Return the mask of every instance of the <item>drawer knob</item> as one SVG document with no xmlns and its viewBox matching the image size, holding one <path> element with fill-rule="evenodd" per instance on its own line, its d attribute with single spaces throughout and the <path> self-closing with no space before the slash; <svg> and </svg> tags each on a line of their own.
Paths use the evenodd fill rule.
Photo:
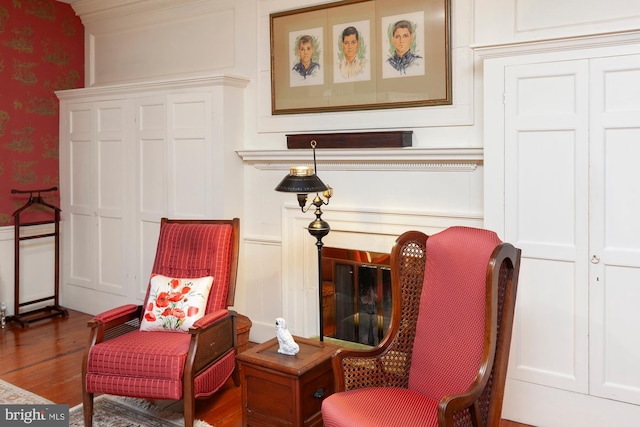
<svg viewBox="0 0 640 427">
<path fill-rule="evenodd" d="M 320 389 L 316 390 L 313 396 L 315 398 L 320 398 L 320 399 L 324 397 L 325 393 L 325 392 L 324 388 L 318 388 Z"/>
</svg>

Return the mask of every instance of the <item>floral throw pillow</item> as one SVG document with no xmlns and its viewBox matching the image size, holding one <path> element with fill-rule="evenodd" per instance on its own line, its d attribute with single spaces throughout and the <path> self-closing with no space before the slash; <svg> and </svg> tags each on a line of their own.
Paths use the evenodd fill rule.
<svg viewBox="0 0 640 427">
<path fill-rule="evenodd" d="M 214 279 L 210 276 L 198 278 L 172 278 L 161 275 L 153 274 L 150 280 L 150 294 L 140 327 L 141 331 L 187 331 L 196 321 L 204 316 L 209 293 Z"/>
</svg>

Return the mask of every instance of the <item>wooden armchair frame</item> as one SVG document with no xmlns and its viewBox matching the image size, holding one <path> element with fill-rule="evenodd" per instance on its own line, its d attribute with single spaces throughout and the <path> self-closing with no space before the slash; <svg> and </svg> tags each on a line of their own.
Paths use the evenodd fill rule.
<svg viewBox="0 0 640 427">
<path fill-rule="evenodd" d="M 378 347 L 366 351 L 342 349 L 335 354 L 332 361 L 337 392 L 365 387 L 408 387 L 414 339 L 425 270 L 427 234 L 410 230 L 398 238 L 391 253 L 393 307 L 389 331 Z M 494 249 L 487 267 L 486 278 L 485 337 L 481 364 L 472 385 L 462 394 L 443 397 L 439 404 L 437 413 L 439 426 L 498 426 L 500 421 L 515 306 L 521 251 L 508 243 L 501 243 Z"/>
<path fill-rule="evenodd" d="M 231 351 L 237 353 L 236 314 L 233 310 L 214 310 L 200 319 L 189 329 L 190 343 L 184 367 L 182 382 L 183 390 L 185 427 L 193 426 L 195 415 L 195 378 L 206 370 Z M 85 352 L 82 369 L 83 402 L 85 426 L 92 427 L 93 405 L 94 393 L 88 393 L 86 381 L 90 351 L 94 346 L 136 330 L 139 328 L 143 312 L 143 305 L 128 304 L 97 315 L 87 325 L 91 328 L 89 342 Z M 233 240 L 231 246 L 231 255 L 226 306 L 232 306 L 234 302 L 238 263 L 240 226 L 238 217 L 231 220 L 177 220 L 162 218 L 161 228 L 166 224 L 227 224 L 232 226 Z M 232 375 L 235 385 L 239 386 L 239 375 L 236 368 Z M 149 296 L 147 291 L 145 303 Z"/>
</svg>

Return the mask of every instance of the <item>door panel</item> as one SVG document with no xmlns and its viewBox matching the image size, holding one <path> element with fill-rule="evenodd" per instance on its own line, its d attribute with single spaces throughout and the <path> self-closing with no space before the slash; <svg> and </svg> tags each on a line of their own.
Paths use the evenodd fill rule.
<svg viewBox="0 0 640 427">
<path fill-rule="evenodd" d="M 67 184 L 69 198 L 66 212 L 70 237 L 64 244 L 69 247 L 68 272 L 67 281 L 73 285 L 91 289 L 95 286 L 94 275 L 96 261 L 93 249 L 95 242 L 94 229 L 94 218 L 96 198 L 94 189 L 96 178 L 92 174 L 94 161 L 93 130 L 93 108 L 91 103 L 78 103 L 63 112 L 67 115 L 69 135 L 68 146 L 60 151 L 67 154 L 68 169 Z"/>
<path fill-rule="evenodd" d="M 176 94 L 167 97 L 167 121 L 168 167 L 169 175 L 168 186 L 169 202 L 168 211 L 170 216 L 190 218 L 204 218 L 212 214 L 212 200 L 214 196 L 212 154 L 212 130 L 211 126 L 212 108 L 210 98 L 203 94 Z M 225 185 L 233 184 L 226 181 Z"/>
<path fill-rule="evenodd" d="M 119 101 L 107 101 L 96 103 L 95 112 L 96 121 L 95 152 L 96 159 L 93 164 L 98 168 L 90 172 L 97 176 L 95 213 L 96 217 L 97 249 L 96 253 L 97 259 L 95 278 L 97 276 L 96 290 L 126 297 L 128 287 L 124 255 L 127 251 L 129 236 L 125 227 L 127 199 L 132 183 L 128 176 L 127 163 L 127 148 L 125 142 L 127 116 L 130 117 L 125 102 Z"/>
<path fill-rule="evenodd" d="M 531 64 L 505 67 L 505 239 L 522 249 L 522 262 L 509 376 L 513 378 L 584 393 L 588 388 L 588 275 L 588 107 L 588 61 L 569 61 L 560 63 Z"/>
<path fill-rule="evenodd" d="M 591 337 L 590 348 L 591 394 L 598 396 L 640 404 L 640 371 L 637 367 L 640 356 L 640 335 L 638 331 L 640 316 L 638 305 L 640 298 L 640 202 L 640 169 L 637 164 L 640 155 L 640 54 L 593 60 L 591 68 L 592 81 L 591 182 L 591 252 L 590 325 Z"/>
<path fill-rule="evenodd" d="M 139 181 L 137 190 L 136 209 L 141 221 L 155 221 L 159 223 L 160 218 L 167 213 L 167 184 L 166 173 L 167 163 L 166 132 L 165 128 L 166 118 L 166 99 L 162 96 L 148 97 L 139 100 L 136 106 L 137 114 L 137 160 Z"/>
</svg>

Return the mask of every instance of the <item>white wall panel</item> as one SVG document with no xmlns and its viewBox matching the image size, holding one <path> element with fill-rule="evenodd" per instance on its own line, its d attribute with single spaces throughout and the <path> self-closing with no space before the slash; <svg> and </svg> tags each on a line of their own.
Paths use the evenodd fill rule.
<svg viewBox="0 0 640 427">
<path fill-rule="evenodd" d="M 283 300 L 282 274 L 281 268 L 273 268 L 282 265 L 282 248 L 280 237 L 246 236 L 241 242 L 241 253 L 240 262 L 242 278 L 239 284 L 243 283 L 252 284 L 248 286 L 238 286 L 236 292 L 236 301 L 242 303 L 242 313 L 251 313 L 250 317 L 253 323 L 250 333 L 250 340 L 254 342 L 263 342 L 275 337 L 275 318 L 283 316 L 281 301 Z"/>
<path fill-rule="evenodd" d="M 105 292 L 123 296 L 126 296 L 129 284 L 125 277 L 126 267 L 125 257 L 128 252 L 127 247 L 127 243 L 124 220 L 121 218 L 112 218 L 103 216 L 98 219 L 98 243 L 97 247 L 98 263 L 97 283 L 95 285 L 95 289 L 101 292 Z"/>
<path fill-rule="evenodd" d="M 211 120 L 212 115 L 211 98 L 203 94 L 181 95 L 171 95 L 167 97 L 167 118 L 166 133 L 167 137 L 168 181 L 168 190 L 170 203 L 169 210 L 169 215 L 174 217 L 197 218 L 203 218 L 211 211 L 210 206 L 213 178 L 212 168 L 213 152 L 212 145 L 221 142 L 213 142 Z"/>
<path fill-rule="evenodd" d="M 102 101 L 95 106 L 96 115 L 95 124 L 94 157 L 90 163 L 93 169 L 88 175 L 75 178 L 84 179 L 93 176 L 98 178 L 92 189 L 96 194 L 94 232 L 97 239 L 94 254 L 96 261 L 95 282 L 93 288 L 98 291 L 123 296 L 127 295 L 128 282 L 123 272 L 126 265 L 125 256 L 130 237 L 124 221 L 127 203 L 133 190 L 130 169 L 126 167 L 127 158 L 132 154 L 132 147 L 125 143 L 127 131 L 131 124 L 132 114 L 123 101 Z"/>
<path fill-rule="evenodd" d="M 638 220 L 640 212 L 640 198 L 637 183 L 640 183 L 640 170 L 637 163 L 640 158 L 640 127 L 631 127 L 640 125 L 640 118 L 627 123 L 629 127 L 613 129 L 608 129 L 605 133 L 604 186 L 605 190 L 606 204 L 604 213 L 606 234 L 605 247 L 620 250 L 629 250 L 636 251 L 640 249 L 640 221 Z M 640 114 L 640 106 L 635 114 Z"/>
<path fill-rule="evenodd" d="M 97 182 L 97 176 L 93 175 L 92 179 L 73 179 L 73 177 L 81 177 L 90 176 L 94 170 L 93 163 L 94 150 L 91 142 L 94 135 L 93 123 L 95 113 L 90 103 L 80 103 L 70 109 L 61 111 L 61 122 L 69 127 L 69 141 L 65 146 L 61 146 L 60 156 L 68 156 L 68 168 L 61 169 L 61 186 L 67 184 L 69 190 L 61 193 L 61 204 L 68 207 L 61 212 L 62 221 L 66 220 L 66 238 L 62 238 L 63 252 L 71 251 L 71 257 L 62 257 L 61 261 L 67 267 L 69 284 L 92 289 L 95 285 L 92 279 L 96 268 L 94 244 L 94 215 L 95 211 L 94 207 L 97 197 L 94 187 Z M 62 273 L 60 281 L 64 281 Z M 60 265 L 61 271 L 65 268 Z"/>
<path fill-rule="evenodd" d="M 164 131 L 165 119 L 166 121 L 165 104 L 163 99 L 157 99 L 153 98 L 151 99 L 146 99 L 140 102 L 138 109 L 138 128 L 139 132 L 158 131 Z"/>
<path fill-rule="evenodd" d="M 137 173 L 136 180 L 137 185 L 134 205 L 136 214 L 134 235 L 136 243 L 134 254 L 135 266 L 133 270 L 135 287 L 134 294 L 137 300 L 142 301 L 145 296 L 155 256 L 159 231 L 159 220 L 167 211 L 168 201 L 167 188 L 169 179 L 167 175 L 167 142 L 166 135 L 167 105 L 165 96 L 147 96 L 136 101 L 136 120 L 137 128 L 135 132 Z"/>
<path fill-rule="evenodd" d="M 94 171 L 98 177 L 98 203 L 99 209 L 121 215 L 124 203 L 124 196 L 126 193 L 126 187 L 131 185 L 126 179 L 126 170 L 123 162 L 125 154 L 124 142 L 121 140 L 102 140 L 97 144 L 98 156 L 100 160 L 98 164 L 98 170 Z"/>
<path fill-rule="evenodd" d="M 104 84 L 133 81 L 155 78 L 165 78 L 187 73 L 206 72 L 233 67 L 235 60 L 235 45 L 229 41 L 234 33 L 234 9 L 226 7 L 223 11 L 215 2 L 201 4 L 207 9 L 196 15 L 189 15 L 181 11 L 181 7 L 175 7 L 169 15 L 163 8 L 147 11 L 144 18 L 136 21 L 135 14 L 122 18 L 117 26 L 106 28 L 97 23 L 85 24 L 87 29 L 87 37 L 92 47 L 90 54 L 93 66 L 87 70 L 87 85 Z"/>
<path fill-rule="evenodd" d="M 92 279 L 94 275 L 95 263 L 94 256 L 95 250 L 94 246 L 95 239 L 93 238 L 95 231 L 93 216 L 71 213 L 68 217 L 68 222 L 67 226 L 69 230 L 66 240 L 69 245 L 69 255 L 64 260 L 65 264 L 69 263 L 69 282 L 75 285 L 93 289 L 93 283 Z"/>
<path fill-rule="evenodd" d="M 208 191 L 209 187 L 207 180 L 207 170 L 210 168 L 206 154 L 206 141 L 202 139 L 177 139 L 173 141 L 174 151 L 170 157 L 171 161 L 171 167 L 175 172 L 173 183 L 174 192 L 171 198 L 173 202 L 173 214 L 181 217 L 201 217 L 206 210 L 207 201 L 209 197 Z"/>
<path fill-rule="evenodd" d="M 633 62 L 633 55 L 624 60 L 620 67 L 606 70 L 601 69 L 598 78 L 604 78 L 603 82 L 606 87 L 606 91 L 603 95 L 603 98 L 598 97 L 598 104 L 603 100 L 604 105 L 598 105 L 607 113 L 617 113 L 610 119 L 619 119 L 624 116 L 619 113 L 636 113 L 639 107 L 640 93 L 640 85 L 634 84 L 633 83 L 640 81 L 640 71 Z M 596 67 L 600 66 L 600 62 L 596 61 Z"/>
<path fill-rule="evenodd" d="M 208 119 L 207 114 L 208 110 L 205 100 L 194 101 L 192 100 L 175 101 L 171 106 L 172 110 L 172 128 L 175 130 L 199 130 L 200 132 L 204 132 Z"/>
<path fill-rule="evenodd" d="M 88 104 L 84 106 L 77 106 L 74 110 L 69 112 L 69 117 L 64 119 L 68 120 L 69 131 L 72 136 L 76 136 L 81 133 L 89 133 L 93 131 L 91 127 L 92 121 L 92 113 L 91 106 Z"/>
<path fill-rule="evenodd" d="M 548 131 L 522 131 L 517 134 L 517 147 L 513 147 L 517 152 L 510 160 L 508 170 L 515 170 L 516 178 L 508 190 L 513 196 L 508 199 L 517 205 L 506 207 L 518 212 L 519 219 L 516 225 L 520 242 L 543 243 L 574 247 L 576 231 L 574 225 L 576 214 L 575 186 L 576 168 L 575 162 L 576 150 L 576 133 L 572 130 L 550 130 Z"/>
<path fill-rule="evenodd" d="M 167 114 L 166 97 L 160 96 L 149 96 L 136 101 L 137 121 L 136 139 L 137 143 L 136 154 L 138 172 L 136 193 L 137 209 L 142 220 L 147 220 L 151 219 L 157 221 L 167 209 L 167 187 L 168 179 L 166 175 L 167 160 L 166 139 L 166 126 Z"/>
<path fill-rule="evenodd" d="M 603 2 L 590 2 L 586 4 L 584 0 L 565 0 L 561 1 L 551 0 L 515 0 L 516 18 L 516 31 L 526 31 L 546 29 L 552 29 L 558 27 L 570 27 L 577 24 L 594 24 L 605 21 L 625 20 L 631 17 L 640 18 L 640 2 L 619 0 Z"/>
<path fill-rule="evenodd" d="M 86 176 L 92 170 L 91 161 L 93 150 L 91 144 L 90 139 L 78 140 L 72 138 L 69 143 L 70 159 L 69 169 L 68 173 L 72 176 Z M 87 207 L 92 205 L 95 198 L 93 188 L 94 180 L 91 179 L 87 180 L 78 180 L 73 182 L 69 190 L 70 199 L 70 203 L 73 208 L 79 209 L 83 207 Z"/>
<path fill-rule="evenodd" d="M 95 129 L 98 133 L 107 132 L 115 132 L 119 134 L 123 133 L 123 110 L 121 105 L 107 104 L 97 109 L 97 120 Z"/>
<path fill-rule="evenodd" d="M 550 0 L 478 0 L 474 2 L 475 43 L 482 45 L 549 39 L 637 29 L 640 25 L 640 3 L 635 0 L 612 0 L 608 1 L 592 0 L 564 0 L 560 1 Z"/>
<path fill-rule="evenodd" d="M 510 370 L 513 377 L 526 381 L 539 382 L 543 380 L 546 385 L 574 389 L 579 387 L 575 384 L 581 384 L 586 391 L 585 381 L 578 376 L 583 374 L 576 365 L 576 354 L 582 343 L 576 340 L 575 332 L 585 326 L 576 324 L 576 316 L 581 314 L 575 309 L 576 293 L 574 286 L 576 279 L 573 262 L 555 260 L 553 257 L 537 258 L 529 256 L 521 267 L 518 294 L 518 307 L 515 321 Z M 524 253 L 528 250 L 528 245 L 521 245 Z"/>
<path fill-rule="evenodd" d="M 145 217 L 149 215 L 158 217 L 162 215 L 166 210 L 167 201 L 166 190 L 167 181 L 166 176 L 166 147 L 164 138 L 157 139 L 143 139 L 139 140 L 139 155 L 140 163 L 139 168 L 138 199 L 138 207 L 141 215 Z"/>
</svg>

